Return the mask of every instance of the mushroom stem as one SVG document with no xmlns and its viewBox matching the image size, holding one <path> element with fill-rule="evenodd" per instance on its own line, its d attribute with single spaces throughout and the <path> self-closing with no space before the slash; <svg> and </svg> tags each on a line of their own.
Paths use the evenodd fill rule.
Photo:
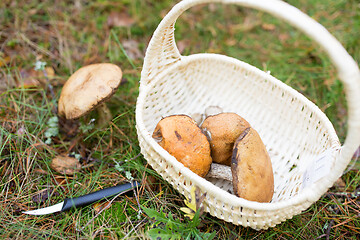
<svg viewBox="0 0 360 240">
<path fill-rule="evenodd" d="M 232 175 L 231 168 L 232 167 L 221 164 L 213 163 L 212 162 L 210 170 L 206 176 L 206 178 L 212 178 L 223 179 L 232 182 Z"/>
<path fill-rule="evenodd" d="M 216 115 L 222 113 L 223 113 L 223 109 L 221 107 L 217 106 L 210 106 L 206 108 L 205 111 L 205 118 L 212 115 Z"/>
<path fill-rule="evenodd" d="M 112 115 L 110 110 L 104 102 L 102 103 L 100 103 L 96 110 L 97 110 L 99 116 L 97 125 L 99 126 L 97 127 L 103 127 L 107 126 L 112 119 Z"/>
</svg>

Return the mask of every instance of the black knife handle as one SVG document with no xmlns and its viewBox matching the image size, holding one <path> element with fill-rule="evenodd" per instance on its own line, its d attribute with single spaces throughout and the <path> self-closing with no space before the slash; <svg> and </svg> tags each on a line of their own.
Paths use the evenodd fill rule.
<svg viewBox="0 0 360 240">
<path fill-rule="evenodd" d="M 130 190 L 135 187 L 139 186 L 139 184 L 136 180 L 132 182 L 123 184 L 112 187 L 106 188 L 89 194 L 74 198 L 67 198 L 64 200 L 64 204 L 61 211 L 65 211 L 71 209 L 71 208 L 75 208 L 87 205 L 103 199 L 109 198 L 126 191 Z"/>
</svg>

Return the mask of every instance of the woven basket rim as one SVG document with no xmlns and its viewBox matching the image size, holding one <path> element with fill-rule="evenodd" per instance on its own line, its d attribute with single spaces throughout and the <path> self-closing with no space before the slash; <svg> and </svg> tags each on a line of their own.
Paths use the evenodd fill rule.
<svg viewBox="0 0 360 240">
<path fill-rule="evenodd" d="M 236 204 L 232 206 L 247 207 L 256 210 L 276 210 L 289 207 L 306 202 L 313 203 L 328 189 L 327 184 L 320 184 L 324 187 L 314 187 L 318 184 L 313 184 L 299 192 L 296 196 L 278 202 L 262 203 L 247 200 L 238 197 L 223 190 L 204 178 L 200 177 L 184 166 L 159 145 L 152 137 L 150 132 L 146 128 L 142 116 L 144 101 L 149 90 L 153 88 L 159 80 L 164 78 L 170 72 L 192 61 L 203 60 L 205 57 L 207 60 L 226 61 L 250 69 L 273 83 L 273 84 L 294 95 L 307 106 L 308 106 L 320 117 L 323 127 L 327 129 L 329 134 L 331 149 L 333 153 L 332 157 L 335 158 L 335 155 L 341 147 L 337 134 L 332 124 L 325 114 L 312 102 L 299 92 L 267 73 L 241 60 L 224 55 L 211 53 L 200 53 L 187 56 L 182 56 L 181 59 L 163 71 L 152 80 L 151 83 L 145 86 L 140 86 L 140 91 L 136 106 L 136 124 L 138 129 L 143 136 L 145 140 L 156 152 L 173 165 L 187 178 L 189 177 L 192 182 L 210 191 L 215 195 L 221 196 Z M 326 178 L 322 180 L 326 181 Z"/>
</svg>

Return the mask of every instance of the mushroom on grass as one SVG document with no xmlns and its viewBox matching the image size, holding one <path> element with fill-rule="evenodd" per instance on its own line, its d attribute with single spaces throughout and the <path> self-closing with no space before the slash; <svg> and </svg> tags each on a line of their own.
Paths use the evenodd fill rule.
<svg viewBox="0 0 360 240">
<path fill-rule="evenodd" d="M 98 64 L 92 64 L 78 69 L 67 81 L 64 85 L 59 99 L 58 108 L 58 114 L 66 119 L 77 119 L 91 111 L 96 107 L 98 107 L 101 121 L 105 119 L 109 122 L 112 117 L 109 110 L 103 102 L 104 102 L 112 96 L 120 85 L 122 78 L 122 70 L 116 65 L 108 63 L 100 63 Z"/>
<path fill-rule="evenodd" d="M 206 137 L 193 119 L 185 115 L 173 115 L 164 118 L 159 121 L 154 131 L 152 136 L 159 144 L 162 147 L 167 151 L 186 167 L 193 171 L 195 173 L 204 178 L 209 171 L 212 160 L 210 154 L 210 145 Z"/>
</svg>

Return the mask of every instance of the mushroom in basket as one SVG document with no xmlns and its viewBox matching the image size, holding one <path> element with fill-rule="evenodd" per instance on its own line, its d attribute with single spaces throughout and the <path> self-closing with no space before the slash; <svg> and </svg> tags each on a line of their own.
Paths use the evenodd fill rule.
<svg viewBox="0 0 360 240">
<path fill-rule="evenodd" d="M 205 132 L 208 137 L 211 147 L 211 154 L 212 158 L 215 163 L 224 164 L 230 166 L 232 153 L 234 144 L 236 140 L 244 130 L 250 126 L 250 125 L 246 120 L 235 113 L 227 112 L 208 116 L 204 121 L 201 126 L 202 130 Z"/>
<path fill-rule="evenodd" d="M 155 129 L 152 137 L 166 150 L 180 162 L 201 177 L 223 179 L 232 182 L 233 186 L 234 194 L 239 197 L 252 201 L 263 202 L 270 202 L 272 198 L 274 190 L 274 179 L 271 161 L 264 144 L 256 130 L 251 127 L 249 123 L 235 113 L 223 113 L 210 116 L 203 122 L 201 130 L 193 119 L 185 115 L 175 115 L 164 118 L 160 120 Z M 218 163 L 214 162 L 216 157 Z M 207 132 L 207 137 L 203 132 Z"/>
<path fill-rule="evenodd" d="M 271 161 L 267 151 L 257 131 L 250 127 L 249 127 L 239 136 L 234 145 L 234 148 L 231 160 L 231 168 L 233 179 L 233 188 L 236 195 L 251 201 L 264 202 L 270 202 L 272 199 L 274 191 L 274 179 Z"/>
<path fill-rule="evenodd" d="M 209 171 L 212 160 L 210 154 L 210 145 L 206 137 L 193 119 L 185 115 L 171 115 L 160 120 L 155 129 L 152 136 L 159 144 L 162 147 L 167 151 L 186 167 L 193 171 L 195 173 L 204 178 Z"/>
</svg>

